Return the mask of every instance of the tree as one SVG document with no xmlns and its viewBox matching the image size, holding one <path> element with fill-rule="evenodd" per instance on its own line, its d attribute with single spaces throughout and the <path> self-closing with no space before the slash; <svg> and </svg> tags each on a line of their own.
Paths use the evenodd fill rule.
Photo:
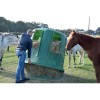
<svg viewBox="0 0 100 100">
<path fill-rule="evenodd" d="M 95 32 L 92 30 L 89 30 L 85 31 L 85 34 L 94 35 Z"/>
<path fill-rule="evenodd" d="M 16 23 L 9 20 L 7 22 L 7 27 L 9 32 L 16 32 Z"/>
<path fill-rule="evenodd" d="M 0 17 L 0 31 L 3 32 L 7 32 L 8 30 L 7 24 L 7 20 L 3 17 Z"/>
<path fill-rule="evenodd" d="M 96 31 L 96 34 L 100 35 L 100 27 L 98 27 Z"/>
<path fill-rule="evenodd" d="M 16 31 L 19 32 L 26 32 L 27 31 L 27 27 L 25 22 L 21 21 L 17 21 L 16 24 Z"/>
<path fill-rule="evenodd" d="M 7 21 L 4 17 L 0 17 L 0 32 L 22 32 L 20 33 L 25 32 L 29 29 L 42 28 L 40 27 L 47 28 L 48 28 L 48 25 L 43 23 L 38 22 L 40 23 L 32 22 L 27 22 L 19 21 L 15 22 L 8 20 Z"/>
</svg>

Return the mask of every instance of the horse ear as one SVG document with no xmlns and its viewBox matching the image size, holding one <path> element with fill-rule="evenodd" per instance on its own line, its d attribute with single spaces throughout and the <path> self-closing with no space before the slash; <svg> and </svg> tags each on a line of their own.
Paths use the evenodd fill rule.
<svg viewBox="0 0 100 100">
<path fill-rule="evenodd" d="M 72 32 L 76 33 L 77 32 L 73 29 L 72 28 Z"/>
<path fill-rule="evenodd" d="M 72 33 L 72 34 L 76 34 L 76 32 L 73 28 Z"/>
</svg>

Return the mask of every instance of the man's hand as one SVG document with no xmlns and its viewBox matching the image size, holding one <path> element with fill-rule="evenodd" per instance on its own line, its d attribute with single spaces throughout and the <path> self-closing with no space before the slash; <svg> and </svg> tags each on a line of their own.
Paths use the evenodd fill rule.
<svg viewBox="0 0 100 100">
<path fill-rule="evenodd" d="M 30 65 L 31 63 L 31 59 L 29 57 L 28 62 Z"/>
<path fill-rule="evenodd" d="M 36 48 L 38 47 L 39 43 L 40 42 L 33 42 L 33 47 Z"/>
</svg>

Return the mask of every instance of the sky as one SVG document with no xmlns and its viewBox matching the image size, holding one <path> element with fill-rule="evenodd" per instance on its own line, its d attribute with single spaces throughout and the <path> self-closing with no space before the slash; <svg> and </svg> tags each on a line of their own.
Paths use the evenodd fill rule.
<svg viewBox="0 0 100 100">
<path fill-rule="evenodd" d="M 99 0 L 0 0 L 0 16 L 4 17 L 8 20 L 15 21 L 15 22 L 20 20 L 23 21 L 27 22 L 31 22 L 35 21 L 36 22 L 40 22 L 46 24 L 51 28 L 60 29 L 77 28 L 86 30 L 88 29 L 89 15 L 90 17 L 90 29 L 95 30 L 99 27 L 100 27 L 100 5 Z"/>
</svg>

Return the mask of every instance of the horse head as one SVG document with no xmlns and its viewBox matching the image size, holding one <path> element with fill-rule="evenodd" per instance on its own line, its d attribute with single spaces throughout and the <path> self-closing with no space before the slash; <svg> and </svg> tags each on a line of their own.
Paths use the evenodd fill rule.
<svg viewBox="0 0 100 100">
<path fill-rule="evenodd" d="M 69 50 L 75 46 L 77 43 L 78 45 L 78 38 L 77 34 L 79 34 L 74 31 L 76 30 L 72 30 L 72 31 L 69 36 L 68 39 L 67 48 L 66 46 L 67 50 Z"/>
</svg>

